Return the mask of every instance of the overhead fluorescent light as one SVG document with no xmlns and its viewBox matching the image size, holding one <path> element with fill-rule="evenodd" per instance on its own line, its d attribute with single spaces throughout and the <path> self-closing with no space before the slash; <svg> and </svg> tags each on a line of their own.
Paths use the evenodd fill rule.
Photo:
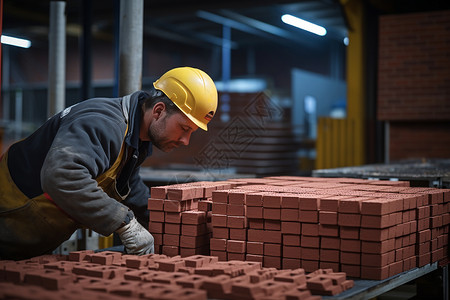
<svg viewBox="0 0 450 300">
<path fill-rule="evenodd" d="M 3 35 L 1 35 L 1 43 L 4 44 L 20 47 L 24 48 L 28 48 L 31 47 L 31 41 L 24 39 L 14 37 Z"/>
<path fill-rule="evenodd" d="M 281 20 L 285 23 L 299 28 L 317 35 L 322 36 L 326 35 L 327 31 L 324 27 L 315 24 L 289 14 L 286 14 L 281 17 Z"/>
<path fill-rule="evenodd" d="M 343 42 L 345 45 L 346 46 L 350 45 L 349 44 L 349 38 L 347 37 L 346 36 L 343 40 Z"/>
</svg>

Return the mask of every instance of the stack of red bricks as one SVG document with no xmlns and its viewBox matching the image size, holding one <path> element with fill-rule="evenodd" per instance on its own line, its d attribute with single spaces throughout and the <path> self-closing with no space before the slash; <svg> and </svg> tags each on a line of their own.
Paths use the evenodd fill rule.
<svg viewBox="0 0 450 300">
<path fill-rule="evenodd" d="M 414 268 L 435 262 L 447 265 L 450 200 L 450 190 L 445 189 L 409 187 L 409 182 L 401 181 L 381 181 L 341 178 L 272 177 L 236 187 L 235 189 L 213 191 L 212 216 L 213 235 L 210 243 L 211 255 L 217 256 L 222 260 L 236 259 L 261 262 L 263 266 L 284 269 L 302 268 L 309 272 L 319 269 L 330 268 L 337 272 L 342 271 L 353 277 L 380 280 Z"/>
<path fill-rule="evenodd" d="M 198 254 L 209 254 L 209 244 L 212 230 L 211 227 L 211 211 L 212 203 L 211 198 L 213 190 L 235 187 L 234 183 L 230 181 L 228 182 L 198 182 L 186 184 L 177 184 L 166 186 L 151 187 L 151 197 L 148 201 L 148 206 L 150 218 L 149 231 L 153 234 L 155 241 L 155 253 L 164 254 L 171 256 L 181 255 L 182 257 Z"/>
<path fill-rule="evenodd" d="M 257 262 L 232 261 L 220 262 L 217 257 L 200 255 L 196 255 L 183 258 L 179 256 L 169 257 L 165 255 L 153 254 L 141 256 L 128 255 L 107 251 L 98 253 L 88 250 L 72 252 L 67 256 L 47 255 L 21 261 L 0 261 L 0 299 L 93 299 L 110 299 L 114 300 L 129 299 L 163 299 L 167 300 L 176 299 L 198 300 L 215 299 L 287 299 L 314 300 L 321 299 L 321 295 L 335 295 L 353 287 L 353 281 L 347 279 L 345 273 L 337 273 L 329 269 L 320 269 L 307 275 L 303 269 L 279 270 L 272 268 L 264 268 Z"/>
</svg>

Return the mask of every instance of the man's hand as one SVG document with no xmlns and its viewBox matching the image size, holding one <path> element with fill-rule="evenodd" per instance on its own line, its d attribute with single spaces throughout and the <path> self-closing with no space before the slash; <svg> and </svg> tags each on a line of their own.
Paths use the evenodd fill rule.
<svg viewBox="0 0 450 300">
<path fill-rule="evenodd" d="M 132 218 L 130 223 L 116 230 L 116 232 L 119 236 L 128 254 L 132 254 L 141 255 L 147 254 L 154 253 L 154 239 L 152 235 L 135 219 L 137 218 Z"/>
</svg>

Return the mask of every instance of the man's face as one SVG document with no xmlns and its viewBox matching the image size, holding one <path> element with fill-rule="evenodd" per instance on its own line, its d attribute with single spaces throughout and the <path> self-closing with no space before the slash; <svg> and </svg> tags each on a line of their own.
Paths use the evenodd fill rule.
<svg viewBox="0 0 450 300">
<path fill-rule="evenodd" d="M 189 143 L 191 134 L 198 129 L 198 126 L 196 125 L 182 113 L 167 114 L 166 110 L 156 111 L 155 109 L 144 112 L 143 125 L 142 123 L 140 138 L 145 141 L 151 141 L 154 146 L 164 152 L 168 152 L 183 145 L 188 145 Z M 152 117 L 151 121 L 148 120 Z"/>
</svg>

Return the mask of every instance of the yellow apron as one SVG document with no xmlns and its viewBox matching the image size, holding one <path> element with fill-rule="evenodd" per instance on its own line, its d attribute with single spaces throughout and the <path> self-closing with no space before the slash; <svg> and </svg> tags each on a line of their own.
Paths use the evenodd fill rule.
<svg viewBox="0 0 450 300">
<path fill-rule="evenodd" d="M 77 228 L 81 228 L 81 225 L 72 219 L 53 202 L 47 194 L 40 195 L 31 199 L 24 195 L 17 187 L 10 176 L 7 165 L 8 151 L 3 156 L 0 163 L 0 259 L 23 259 L 48 253 L 55 249 L 63 242 L 69 238 Z M 123 142 L 119 155 L 111 168 L 97 178 L 98 185 L 112 198 L 122 202 L 128 195 L 120 196 L 116 189 L 116 177 L 126 161 L 124 157 L 126 144 Z"/>
</svg>

